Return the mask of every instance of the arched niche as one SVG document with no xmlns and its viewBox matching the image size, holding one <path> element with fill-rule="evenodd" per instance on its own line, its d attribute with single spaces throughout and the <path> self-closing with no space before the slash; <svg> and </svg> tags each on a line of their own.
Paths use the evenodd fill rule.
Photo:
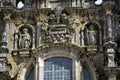
<svg viewBox="0 0 120 80">
<path fill-rule="evenodd" d="M 14 33 L 14 48 L 17 49 L 30 48 L 32 49 L 35 48 L 35 30 L 33 26 L 28 24 L 23 24 L 18 27 L 17 28 Z M 29 42 L 29 46 L 28 47 L 24 47 L 22 46 L 23 38 L 24 37 L 29 38 L 24 40 L 27 40 L 25 41 L 30 40 Z M 25 33 L 26 30 L 27 33 Z M 24 42 L 23 45 L 25 44 Z"/>
<path fill-rule="evenodd" d="M 94 22 L 86 22 L 83 26 L 80 32 L 80 35 L 81 39 L 80 39 L 82 47 L 83 46 L 88 46 L 92 45 L 96 46 L 94 45 L 98 46 L 96 45 L 102 45 L 102 37 L 101 26 L 98 22 L 92 21 Z"/>
</svg>

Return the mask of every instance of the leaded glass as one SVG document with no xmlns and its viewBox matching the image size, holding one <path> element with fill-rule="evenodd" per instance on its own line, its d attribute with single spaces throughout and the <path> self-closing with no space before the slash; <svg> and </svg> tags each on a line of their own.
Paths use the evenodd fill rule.
<svg viewBox="0 0 120 80">
<path fill-rule="evenodd" d="M 72 60 L 67 58 L 56 57 L 58 58 L 52 58 L 45 60 L 44 65 L 44 80 L 72 80 Z"/>
<path fill-rule="evenodd" d="M 87 68 L 83 66 L 83 76 L 84 80 L 91 80 L 91 77 L 89 72 Z"/>
<path fill-rule="evenodd" d="M 27 80 L 34 80 L 34 76 L 35 78 L 34 73 L 34 68 L 32 68 L 28 75 Z"/>
</svg>

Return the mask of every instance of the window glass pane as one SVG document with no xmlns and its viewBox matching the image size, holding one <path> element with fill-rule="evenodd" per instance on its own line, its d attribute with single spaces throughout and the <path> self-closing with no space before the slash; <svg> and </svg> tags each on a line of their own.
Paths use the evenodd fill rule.
<svg viewBox="0 0 120 80">
<path fill-rule="evenodd" d="M 56 57 L 58 58 L 52 58 L 45 60 L 44 65 L 44 80 L 72 80 L 72 60 L 67 58 Z"/>
<path fill-rule="evenodd" d="M 27 80 L 34 80 L 34 68 L 32 68 L 28 75 Z"/>
<path fill-rule="evenodd" d="M 87 68 L 85 67 L 83 67 L 83 76 L 84 80 L 91 80 L 91 77 L 89 72 Z"/>
</svg>

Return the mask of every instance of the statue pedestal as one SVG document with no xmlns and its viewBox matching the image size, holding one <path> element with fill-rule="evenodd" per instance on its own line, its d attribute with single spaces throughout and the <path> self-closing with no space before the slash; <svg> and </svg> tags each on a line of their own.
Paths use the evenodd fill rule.
<svg viewBox="0 0 120 80">
<path fill-rule="evenodd" d="M 6 53 L 0 53 L 0 72 L 4 72 L 7 71 L 6 64 L 6 57 L 7 57 Z"/>
<path fill-rule="evenodd" d="M 114 60 L 115 56 L 113 53 L 109 53 L 107 54 L 108 58 L 108 65 L 106 66 L 111 67 L 115 67 L 116 65 Z"/>
<path fill-rule="evenodd" d="M 20 56 L 30 56 L 30 49 L 21 49 L 19 53 Z"/>
<path fill-rule="evenodd" d="M 106 80 L 117 80 L 117 78 L 116 78 L 118 73 L 120 72 L 118 72 L 120 69 L 120 67 L 104 67 L 104 72 L 107 77 L 108 75 L 108 79 Z"/>
<path fill-rule="evenodd" d="M 87 51 L 89 52 L 93 51 L 97 51 L 97 46 L 91 45 L 92 46 L 87 46 Z"/>
</svg>

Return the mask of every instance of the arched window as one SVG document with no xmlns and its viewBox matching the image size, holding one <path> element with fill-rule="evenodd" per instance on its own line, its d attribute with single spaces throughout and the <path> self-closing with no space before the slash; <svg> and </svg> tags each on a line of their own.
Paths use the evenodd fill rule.
<svg viewBox="0 0 120 80">
<path fill-rule="evenodd" d="M 83 67 L 83 80 L 91 80 L 91 77 L 89 72 L 87 68 L 85 67 Z"/>
<path fill-rule="evenodd" d="M 55 57 L 57 58 L 51 58 L 44 61 L 44 80 L 73 80 L 72 77 L 73 79 L 72 72 L 72 60 L 71 59 L 58 57 L 59 58 Z"/>
<path fill-rule="evenodd" d="M 75 64 L 74 64 L 73 60 L 68 58 L 62 57 L 54 57 L 52 58 L 51 58 L 44 60 L 44 70 L 41 71 L 43 72 L 39 72 L 40 76 L 39 74 L 39 79 L 42 80 L 40 79 L 45 80 L 77 80 L 78 77 L 73 76 L 76 75 L 76 74 L 76 68 L 78 72 L 79 72 L 78 69 L 73 65 L 77 65 Z M 88 71 L 87 67 L 86 67 L 83 65 L 82 64 L 83 70 L 82 68 L 82 73 L 83 74 L 79 76 L 79 79 L 86 80 L 92 80 L 92 78 L 89 71 Z M 30 70 L 27 75 L 26 80 L 34 80 L 35 78 L 35 74 L 36 72 L 34 68 L 30 69 Z M 81 73 L 77 73 L 78 74 L 81 74 Z M 42 75 L 43 74 L 45 75 Z M 38 75 L 37 76 L 38 78 Z"/>
<path fill-rule="evenodd" d="M 35 75 L 34 74 L 34 68 L 32 68 L 29 73 L 27 77 L 27 80 L 34 80 Z"/>
</svg>

